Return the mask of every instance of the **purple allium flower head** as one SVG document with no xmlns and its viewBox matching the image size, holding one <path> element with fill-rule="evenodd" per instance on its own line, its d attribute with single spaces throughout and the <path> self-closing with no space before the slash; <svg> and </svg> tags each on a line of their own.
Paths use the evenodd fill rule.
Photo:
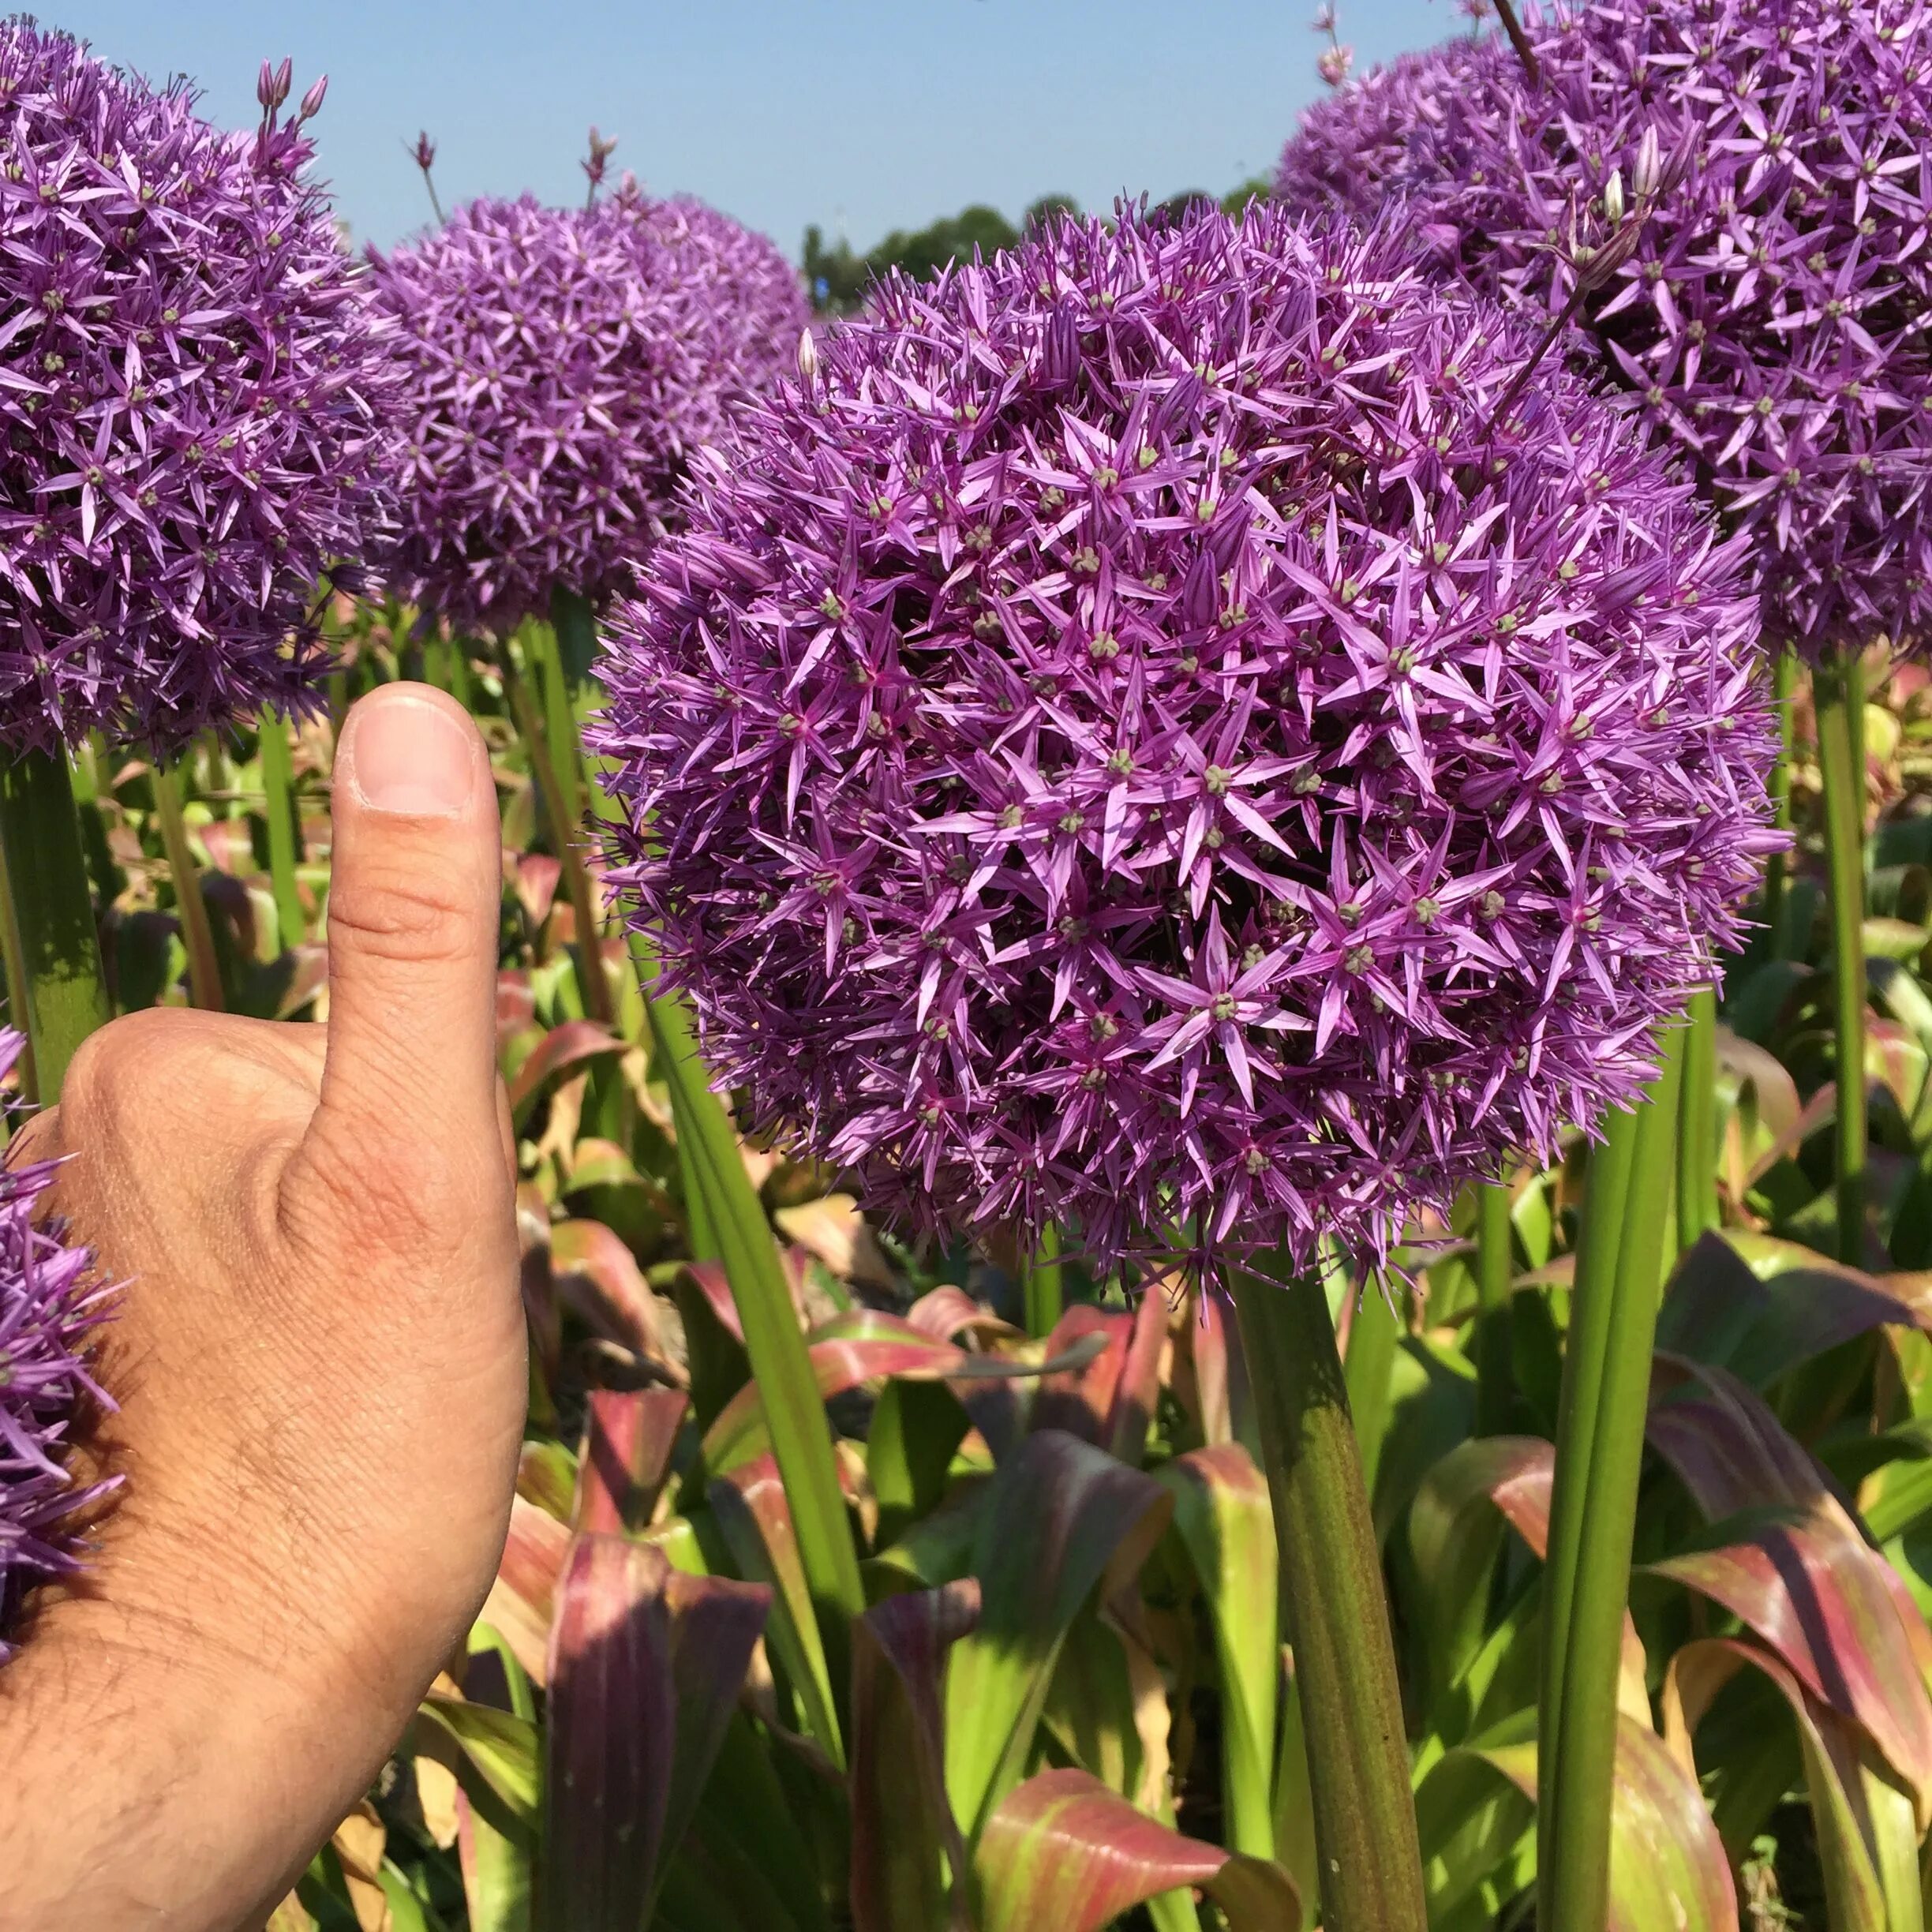
<svg viewBox="0 0 1932 1932">
<path fill-rule="evenodd" d="M 1172 224 L 1058 221 L 1013 250 L 922 286 L 889 277 L 867 316 L 819 339 L 814 374 L 758 408 L 732 452 L 702 464 L 688 514 L 612 620 L 602 748 L 620 761 L 622 893 L 696 1009 L 721 1080 L 748 1087 L 762 1124 L 789 1131 L 927 1222 L 1070 1223 L 1099 1255 L 1156 1245 L 1188 1220 L 1204 1246 L 1339 1237 L 1378 1251 L 1409 1211 L 1632 1093 L 1647 1071 L 1649 1028 L 1709 975 L 1762 850 L 1770 733 L 1756 695 L 1740 566 L 1666 458 L 1556 365 L 1492 429 L 1533 333 L 1428 279 L 1394 231 L 1303 227 L 1275 204 L 1234 219 L 1201 209 Z"/>
<path fill-rule="evenodd" d="M 532 199 L 473 201 L 421 241 L 374 257 L 377 304 L 399 324 L 398 352 L 406 373 L 406 447 L 400 468 L 402 531 L 388 569 L 402 593 L 465 629 L 502 633 L 549 604 L 557 586 L 600 603 L 630 582 L 634 567 L 663 530 L 692 447 L 721 431 L 754 386 L 788 365 L 807 312 L 796 278 L 768 244 L 695 203 L 650 201 L 629 186 L 595 209 L 550 210 Z"/>
<path fill-rule="evenodd" d="M 1573 0 L 1526 22 L 1543 82 L 1534 88 L 1501 40 L 1458 43 L 1396 68 L 1312 111 L 1282 163 L 1283 185 L 1332 185 L 1335 200 L 1362 213 L 1391 193 L 1479 289 L 1546 316 L 1562 311 L 1590 260 L 1573 243 L 1603 225 L 1603 193 L 1618 170 L 1627 185 L 1646 140 L 1676 167 L 1627 260 L 1581 301 L 1575 347 L 1623 387 L 1654 428 L 1687 453 L 1712 497 L 1750 541 L 1768 635 L 1815 656 L 1886 635 L 1908 646 L 1922 640 L 1932 616 L 1932 534 L 1924 498 L 1932 473 L 1932 268 L 1926 244 L 1932 216 L 1932 7 L 1915 0 Z M 1354 133 L 1365 113 L 1398 114 L 1406 103 L 1407 136 L 1358 156 Z"/>
<path fill-rule="evenodd" d="M 73 40 L 19 18 L 0 23 L 0 421 L 6 426 L 0 512 L 0 755 L 100 729 L 167 749 L 199 730 L 271 703 L 303 709 L 327 659 L 309 612 L 317 577 L 334 559 L 358 557 L 380 511 L 388 359 L 322 192 L 305 173 L 312 147 L 297 122 L 279 125 L 270 107 L 256 131 L 228 135 L 201 121 L 185 83 L 160 91 L 101 65 Z M 264 75 L 264 95 L 286 98 L 287 64 Z"/>
<path fill-rule="evenodd" d="M 102 1494 L 106 1485 L 77 1490 L 65 1464 L 69 1431 L 84 1401 L 107 1402 L 88 1373 L 84 1358 L 86 1337 L 102 1314 L 106 1292 L 93 1282 L 92 1258 L 85 1250 L 65 1245 L 58 1224 L 36 1223 L 36 1207 L 53 1178 L 49 1166 L 12 1163 L 0 1155 L 0 1660 L 9 1654 L 6 1637 L 22 1597 L 36 1582 L 75 1568 L 80 1552 L 69 1522 L 76 1510 Z M 0 1079 L 11 1069 L 23 1046 L 18 1032 L 0 1028 Z"/>
</svg>

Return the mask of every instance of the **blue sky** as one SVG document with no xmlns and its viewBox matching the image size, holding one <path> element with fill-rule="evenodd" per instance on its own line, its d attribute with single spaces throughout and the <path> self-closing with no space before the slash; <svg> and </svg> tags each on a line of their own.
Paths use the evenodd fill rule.
<svg viewBox="0 0 1932 1932">
<path fill-rule="evenodd" d="M 317 129 L 322 167 L 358 238 L 388 243 L 421 224 L 428 206 L 403 144 L 425 127 L 438 143 L 437 183 L 445 203 L 489 192 L 575 200 L 589 125 L 620 139 L 613 167 L 631 166 L 654 192 L 695 192 L 796 251 L 807 221 L 847 229 L 856 247 L 981 200 L 1013 215 L 1050 190 L 1105 207 L 1118 190 L 1224 189 L 1271 165 L 1301 106 L 1317 92 L 1312 0 L 41 0 L 42 19 L 91 39 L 101 55 L 159 78 L 185 72 L 203 85 L 210 116 L 227 125 L 253 122 L 254 76 L 262 56 L 293 55 L 297 93 L 326 69 L 331 86 Z M 1463 24 L 1451 0 L 1342 0 L 1341 33 L 1366 61 L 1445 37 Z"/>
</svg>

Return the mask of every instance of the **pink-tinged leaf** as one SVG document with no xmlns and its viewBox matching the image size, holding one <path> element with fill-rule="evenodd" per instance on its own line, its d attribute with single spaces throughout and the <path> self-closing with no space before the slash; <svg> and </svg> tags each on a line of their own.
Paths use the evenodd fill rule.
<svg viewBox="0 0 1932 1932">
<path fill-rule="evenodd" d="M 1540 1561 L 1546 1558 L 1555 1451 L 1543 1438 L 1503 1436 L 1465 1441 L 1434 1465 L 1419 1489 L 1410 1513 L 1410 1548 L 1428 1607 L 1429 1623 L 1447 1656 L 1437 1697 L 1448 1694 L 1474 1653 L 1487 1604 L 1487 1585 L 1500 1541 L 1483 1523 L 1491 1508 L 1515 1530 Z M 1646 1655 L 1633 1619 L 1625 1611 L 1617 1697 L 1620 1709 L 1648 1723 Z M 1445 1720 L 1459 1714 L 1445 1709 Z"/>
<path fill-rule="evenodd" d="M 1888 1910 L 1885 1874 L 1890 1874 L 1911 1915 L 1919 1911 L 1915 1832 L 1909 1800 L 1894 1787 L 1881 1785 L 1876 1806 L 1866 1801 L 1866 1780 L 1877 1775 L 1876 1761 L 1859 1728 L 1818 1702 L 1791 1673 L 1758 1647 L 1728 1638 L 1705 1638 L 1687 1644 L 1672 1658 L 1661 1696 L 1665 1742 L 1687 1777 L 1697 1776 L 1691 1739 L 1720 1693 L 1742 1668 L 1762 1672 L 1786 1701 L 1795 1721 L 1804 1763 L 1829 1924 L 1835 1932 L 1893 1932 L 1896 1925 L 1921 1923 L 1915 1915 L 1896 1920 Z"/>
<path fill-rule="evenodd" d="M 689 1408 L 689 1398 L 683 1391 L 663 1389 L 622 1391 L 592 1390 L 582 1448 L 578 1460 L 574 1522 L 578 1533 L 620 1534 L 638 1531 L 648 1524 L 669 1473 L 672 1451 Z"/>
<path fill-rule="evenodd" d="M 561 874 L 561 863 L 555 856 L 528 852 L 518 857 L 515 865 L 515 890 L 519 902 L 533 930 L 541 931 L 553 906 Z"/>
<path fill-rule="evenodd" d="M 1720 1604 L 1754 1630 L 1816 1700 L 1860 1726 L 1909 1788 L 1922 1825 L 1932 1812 L 1932 1705 L 1925 1677 L 1932 1635 L 1884 1557 L 1870 1546 L 1822 1471 L 1754 1393 L 1720 1368 L 1698 1371 L 1704 1393 L 1679 1392 L 1653 1407 L 1648 1435 L 1707 1516 L 1720 1522 L 1741 1518 L 1734 1541 L 1648 1565 L 1648 1574 L 1676 1581 Z M 1661 1361 L 1660 1382 L 1683 1375 L 1684 1364 Z"/>
<path fill-rule="evenodd" d="M 742 1345 L 743 1341 L 742 1326 L 724 1268 L 719 1261 L 691 1261 L 683 1271 L 683 1279 L 695 1286 L 717 1322 L 732 1339 Z"/>
<path fill-rule="evenodd" d="M 1794 1157 L 1812 1136 L 1834 1123 L 1838 1106 L 1836 1085 L 1829 1082 L 1817 1091 L 1800 1114 L 1753 1163 L 1745 1178 L 1747 1189 L 1753 1187 L 1783 1160 Z"/>
<path fill-rule="evenodd" d="M 1184 1403 L 1193 1410 L 1206 1444 L 1214 1447 L 1238 1438 L 1236 1393 L 1244 1378 L 1237 1334 L 1228 1309 L 1214 1291 L 1197 1290 L 1177 1341 L 1179 1359 L 1192 1371 L 1189 1376 L 1177 1378 L 1177 1388 Z"/>
<path fill-rule="evenodd" d="M 960 1879 L 968 1868 L 964 1844 L 946 1796 L 942 1687 L 949 1648 L 975 1627 L 980 1611 L 980 1591 L 976 1580 L 965 1578 L 938 1589 L 889 1597 L 857 1621 L 853 1630 L 851 1904 L 854 1932 L 898 1932 L 899 1927 L 930 1927 L 934 1932 L 966 1932 L 970 1924 Z M 940 1863 L 942 1852 L 956 1881 L 949 1886 Z"/>
<path fill-rule="evenodd" d="M 544 1684 L 555 1593 L 569 1549 L 570 1533 L 562 1522 L 521 1496 L 514 1498 L 506 1544 L 497 1574 L 478 1619 L 499 1631 L 521 1667 L 539 1686 Z"/>
<path fill-rule="evenodd" d="M 560 1073 L 598 1058 L 620 1055 L 626 1049 L 625 1043 L 599 1024 L 589 1020 L 571 1020 L 552 1028 L 517 1069 L 509 1084 L 509 1096 L 513 1114 L 520 1125 L 545 1086 Z"/>
<path fill-rule="evenodd" d="M 237 878 L 245 877 L 256 871 L 251 832 L 245 822 L 216 819 L 193 828 L 193 835 L 205 852 L 209 863 L 223 874 Z"/>
<path fill-rule="evenodd" d="M 836 1765 L 844 1764 L 844 1750 L 821 1629 L 808 1585 L 788 1500 L 773 1456 L 767 1452 L 732 1469 L 710 1483 L 707 1496 L 737 1569 L 776 1593 L 768 1640 L 803 1706 L 807 1731 Z"/>
<path fill-rule="evenodd" d="M 719 1747 L 770 1599 L 757 1586 L 682 1576 L 653 1545 L 594 1534 L 576 1540 L 560 1589 L 549 1657 L 543 1860 L 540 1870 L 537 1924 L 545 1932 L 635 1932 L 648 1923 L 665 1855 L 680 1836 Z"/>
<path fill-rule="evenodd" d="M 1615 1932 L 1739 1932 L 1738 1907 L 1729 1862 L 1694 1776 L 1689 1774 L 1647 1724 L 1619 1713 L 1613 1785 L 1608 1925 Z M 1507 1779 L 1533 1803 L 1537 1792 L 1536 1746 L 1530 1741 L 1458 1748 L 1447 1761 L 1476 1758 Z"/>
<path fill-rule="evenodd" d="M 947 1282 L 920 1297 L 907 1312 L 905 1319 L 911 1326 L 939 1341 L 957 1341 L 963 1335 L 979 1344 L 1020 1335 L 1020 1331 L 995 1316 L 957 1285 Z"/>
<path fill-rule="evenodd" d="M 1757 1267 L 1739 1249 L 1749 1237 L 1705 1233 L 1679 1264 L 1661 1310 L 1657 1346 L 1665 1352 L 1728 1368 L 1750 1385 L 1761 1387 L 1778 1375 L 1840 1344 L 1882 1326 L 1925 1327 L 1928 1313 L 1916 1298 L 1900 1294 L 1889 1280 L 1834 1264 L 1788 1244 L 1756 1244 Z M 1797 1265 L 1770 1267 L 1766 1248 L 1787 1249 Z"/>
<path fill-rule="evenodd" d="M 852 1196 L 836 1193 L 776 1210 L 773 1218 L 781 1234 L 840 1279 L 889 1291 L 895 1283 L 894 1272 Z"/>
<path fill-rule="evenodd" d="M 672 1372 L 659 1334 L 657 1301 L 628 1247 L 612 1230 L 597 1220 L 571 1219 L 558 1222 L 550 1230 L 551 1265 L 555 1286 L 564 1301 L 594 1332 L 618 1343 L 662 1372 Z"/>
<path fill-rule="evenodd" d="M 1042 1377 L 1032 1411 L 1032 1427 L 1064 1430 L 1097 1445 L 1103 1445 L 1122 1377 L 1133 1321 L 1129 1315 L 1105 1311 L 1085 1303 L 1069 1309 L 1054 1329 L 1046 1345 L 1049 1356 L 1060 1354 L 1079 1342 L 1099 1343 L 1097 1350 L 1081 1369 Z"/>
<path fill-rule="evenodd" d="M 955 1647 L 946 1686 L 947 1787 L 954 1810 L 970 1836 L 976 1836 L 996 1803 L 1018 1782 L 1025 1766 L 1057 1658 L 1074 1617 L 1106 1575 L 1118 1580 L 1133 1574 L 1164 1532 L 1174 1506 L 1162 1486 L 1075 1436 L 1050 1429 L 1032 1433 L 999 1471 L 978 1522 L 971 1571 L 980 1580 L 983 1608 L 979 1627 Z"/>
<path fill-rule="evenodd" d="M 535 996 L 527 972 L 506 968 L 497 974 L 495 1014 L 497 1044 L 500 1054 L 513 1037 L 534 1024 Z"/>
<path fill-rule="evenodd" d="M 901 1318 L 874 1310 L 857 1309 L 826 1323 L 811 1332 L 808 1354 L 820 1399 L 826 1400 L 874 1380 L 893 1378 L 919 1381 L 949 1381 L 978 1421 L 972 1395 L 974 1385 L 988 1382 L 1017 1381 L 1085 1365 L 1091 1357 L 1087 1337 L 1043 1363 L 975 1354 L 922 1333 Z M 754 1382 L 739 1390 L 719 1414 L 704 1439 L 706 1466 L 715 1473 L 725 1470 L 761 1452 L 769 1441 L 760 1391 Z"/>
<path fill-rule="evenodd" d="M 577 1539 L 559 1593 L 548 1668 L 544 1854 L 539 1874 L 537 1923 L 542 1932 L 633 1932 L 644 1923 L 663 1842 L 662 1794 L 669 1784 L 676 1739 L 676 1701 L 663 1664 L 670 1651 L 669 1610 L 661 1587 L 668 1566 L 651 1547 L 604 1536 Z"/>
<path fill-rule="evenodd" d="M 1158 1280 L 1143 1290 L 1135 1314 L 1103 1444 L 1121 1460 L 1137 1466 L 1142 1460 L 1163 1382 L 1162 1369 L 1169 1352 L 1168 1326 L 1169 1306 L 1165 1285 Z"/>
<path fill-rule="evenodd" d="M 975 1860 L 985 1932 L 1100 1932 L 1132 1908 L 1166 1893 L 1198 1887 L 1219 1907 L 1230 1932 L 1275 1932 L 1301 1924 L 1301 1903 L 1289 1875 L 1271 1863 L 1245 1858 L 1184 1836 L 1144 1814 L 1084 1770 L 1063 1769 L 1042 1773 L 1008 1795 L 988 1821 Z"/>
</svg>

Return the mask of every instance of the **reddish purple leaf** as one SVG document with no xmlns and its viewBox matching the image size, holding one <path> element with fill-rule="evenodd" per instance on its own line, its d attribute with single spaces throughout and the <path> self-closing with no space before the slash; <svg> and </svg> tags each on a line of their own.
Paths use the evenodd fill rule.
<svg viewBox="0 0 1932 1932">
<path fill-rule="evenodd" d="M 496 1024 L 498 1050 L 500 1054 L 512 1037 L 533 1025 L 535 1007 L 534 994 L 528 972 L 519 970 L 507 969 L 498 972 L 496 983 Z"/>
<path fill-rule="evenodd" d="M 554 904 L 561 874 L 561 863 L 556 857 L 544 854 L 526 853 L 519 856 L 515 864 L 515 889 L 518 900 L 532 929 L 540 932 Z"/>
<path fill-rule="evenodd" d="M 621 1054 L 626 1050 L 625 1043 L 612 1035 L 606 1028 L 590 1020 L 572 1020 L 553 1028 L 521 1064 L 509 1084 L 509 1097 L 513 1111 L 520 1119 L 545 1083 L 563 1071 L 597 1058 Z"/>
<path fill-rule="evenodd" d="M 1186 1837 L 1144 1814 L 1084 1770 L 1044 1771 L 1011 1793 L 988 1821 L 975 1861 L 983 1904 L 983 1932 L 1099 1932 L 1134 1906 L 1166 1893 L 1199 1886 L 1219 1906 L 1230 1932 L 1275 1932 L 1301 1924 L 1301 1903 L 1289 1875 L 1274 1863 L 1233 1855 L 1220 1848 Z"/>
<path fill-rule="evenodd" d="M 1102 1346 L 1091 1360 L 1080 1369 L 1043 1377 L 1031 1411 L 1033 1428 L 1060 1429 L 1097 1445 L 1103 1444 L 1123 1372 L 1133 1318 L 1126 1314 L 1106 1312 L 1086 1303 L 1067 1309 L 1046 1342 L 1049 1356 L 1061 1354 L 1077 1342 L 1096 1337 Z"/>
<path fill-rule="evenodd" d="M 594 1331 L 668 1372 L 672 1369 L 659 1335 L 657 1300 L 626 1243 L 605 1223 L 587 1219 L 568 1219 L 557 1222 L 549 1230 L 554 1286 L 566 1304 Z"/>
<path fill-rule="evenodd" d="M 960 1932 L 969 1924 L 958 1884 L 948 1887 L 938 1860 L 943 1851 L 956 1879 L 967 1869 L 964 1844 L 946 1796 L 942 1686 L 949 1648 L 976 1625 L 981 1604 L 978 1581 L 967 1578 L 935 1590 L 890 1597 L 858 1619 L 853 1631 L 851 1906 L 854 1932 L 892 1932 L 912 1926 Z"/>
<path fill-rule="evenodd" d="M 579 1466 L 575 1525 L 580 1533 L 635 1532 L 647 1525 L 670 1470 L 670 1458 L 690 1404 L 683 1391 L 665 1389 L 619 1391 L 592 1390 Z"/>
<path fill-rule="evenodd" d="M 1169 1306 L 1165 1284 L 1159 1279 L 1144 1289 L 1136 1309 L 1112 1407 L 1107 1419 L 1104 1445 L 1117 1457 L 1137 1466 L 1144 1455 L 1148 1432 L 1159 1402 L 1162 1367 L 1167 1352 Z"/>
<path fill-rule="evenodd" d="M 570 1546 L 570 1531 L 554 1517 L 521 1496 L 513 1498 L 506 1543 L 496 1577 L 479 1617 L 500 1633 L 519 1664 L 537 1685 L 545 1683 L 555 1593 Z"/>
<path fill-rule="evenodd" d="M 1815 1698 L 1861 1726 L 1911 1789 L 1921 1819 L 1932 1810 L 1932 1705 L 1925 1678 L 1932 1636 L 1884 1556 L 1870 1547 L 1822 1471 L 1754 1393 L 1720 1368 L 1697 1370 L 1702 1394 L 1679 1393 L 1655 1404 L 1648 1435 L 1709 1518 L 1719 1521 L 1749 1514 L 1743 1533 L 1720 1548 L 1697 1550 L 1649 1566 L 1649 1574 L 1674 1579 L 1724 1605 L 1756 1632 Z M 1687 1373 L 1687 1364 L 1660 1362 L 1660 1381 L 1668 1384 Z"/>
</svg>

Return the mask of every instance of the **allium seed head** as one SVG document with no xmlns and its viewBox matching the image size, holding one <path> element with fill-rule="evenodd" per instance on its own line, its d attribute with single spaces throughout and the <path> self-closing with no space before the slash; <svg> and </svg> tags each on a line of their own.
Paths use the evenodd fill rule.
<svg viewBox="0 0 1932 1932">
<path fill-rule="evenodd" d="M 24 1594 L 36 1582 L 77 1567 L 80 1552 L 69 1522 L 77 1509 L 103 1493 L 102 1486 L 77 1491 L 65 1463 L 69 1429 L 84 1401 L 106 1402 L 84 1365 L 86 1337 L 101 1316 L 104 1291 L 93 1282 L 91 1256 L 64 1243 L 58 1224 L 36 1223 L 36 1205 L 52 1180 L 49 1166 L 21 1165 L 0 1155 L 0 1660 L 9 1654 L 6 1638 Z M 0 1079 L 13 1066 L 23 1045 L 18 1032 L 0 1028 Z"/>
<path fill-rule="evenodd" d="M 1292 200 L 1370 214 L 1389 196 L 1478 289 L 1547 318 L 1585 283 L 1574 350 L 1624 388 L 1656 431 L 1686 453 L 1712 497 L 1750 542 L 1768 635 L 1815 656 L 1886 635 L 1908 646 L 1923 643 L 1932 615 L 1932 530 L 1924 501 L 1932 474 L 1932 270 L 1923 242 L 1932 215 L 1932 8 L 1911 0 L 1565 0 L 1527 21 L 1542 80 L 1536 88 L 1501 41 L 1462 42 L 1402 62 L 1312 110 L 1282 159 L 1279 186 Z M 1619 260 L 1589 248 L 1618 170 L 1649 210 Z"/>
<path fill-rule="evenodd" d="M 309 612 L 317 578 L 334 560 L 360 557 L 380 512 L 388 360 L 322 191 L 305 173 L 313 148 L 295 122 L 226 135 L 200 119 L 185 83 L 160 91 L 101 65 L 73 40 L 17 18 L 0 24 L 0 756 L 99 729 L 163 747 L 268 703 L 304 709 L 327 659 Z M 287 63 L 264 73 L 264 100 L 286 99 Z"/>
<path fill-rule="evenodd" d="M 859 1172 L 874 1199 L 929 1222 L 1073 1225 L 1091 1252 L 1117 1256 L 1184 1237 L 1207 1246 L 1340 1239 L 1378 1252 L 1412 1209 L 1631 1095 L 1647 1073 L 1651 1027 L 1708 976 L 1767 843 L 1762 776 L 1771 755 L 1739 563 L 1667 460 L 1587 388 L 1553 366 L 1491 426 L 1535 334 L 1430 282 L 1395 233 L 1313 227 L 1259 204 L 1237 221 L 1204 209 L 1171 224 L 1057 221 L 1014 250 L 923 286 L 889 278 L 867 316 L 822 337 L 812 388 L 789 384 L 753 413 L 735 450 L 700 466 L 685 533 L 665 543 L 612 623 L 603 749 L 620 760 L 622 892 L 693 1000 L 721 1079 L 748 1087 L 759 1118 Z"/>
<path fill-rule="evenodd" d="M 373 257 L 378 306 L 396 322 L 407 391 L 399 485 L 403 528 L 388 567 L 402 593 L 463 628 L 501 633 L 548 605 L 559 586 L 601 603 L 623 585 L 672 513 L 676 489 L 695 447 L 723 433 L 747 396 L 787 369 L 809 311 L 796 276 L 769 242 L 698 203 L 646 199 L 627 178 L 619 193 L 593 210 L 549 210 L 534 200 L 471 202 L 421 241 Z"/>
</svg>

